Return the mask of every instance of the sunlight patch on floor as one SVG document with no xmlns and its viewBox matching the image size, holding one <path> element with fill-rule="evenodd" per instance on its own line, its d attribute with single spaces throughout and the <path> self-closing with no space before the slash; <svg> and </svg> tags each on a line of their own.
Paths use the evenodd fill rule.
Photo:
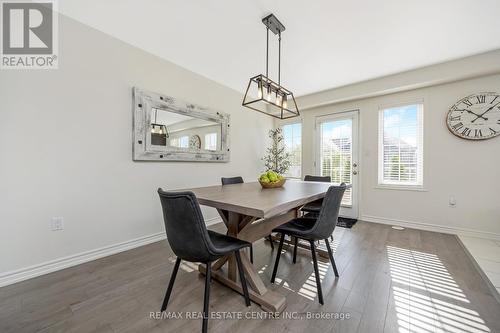
<svg viewBox="0 0 500 333">
<path fill-rule="evenodd" d="M 301 296 L 310 300 L 314 300 L 317 295 L 317 289 L 315 276 L 313 271 L 307 278 L 303 284 L 298 291 L 292 289 L 288 283 L 284 280 L 278 277 L 275 278 L 275 283 L 286 289 L 290 291 L 298 294 Z M 320 281 L 322 282 L 328 271 L 329 263 L 325 263 L 318 260 L 318 269 L 320 277 Z M 312 260 L 310 264 L 312 268 L 313 266 Z"/>
<path fill-rule="evenodd" d="M 439 258 L 434 254 L 417 251 L 387 245 L 387 250 L 393 284 L 393 295 L 400 333 L 423 333 L 434 332 L 439 333 L 443 332 L 460 333 L 482 333 L 491 332 L 483 320 L 476 311 L 467 307 L 470 302 L 458 284 L 453 278 Z"/>
</svg>

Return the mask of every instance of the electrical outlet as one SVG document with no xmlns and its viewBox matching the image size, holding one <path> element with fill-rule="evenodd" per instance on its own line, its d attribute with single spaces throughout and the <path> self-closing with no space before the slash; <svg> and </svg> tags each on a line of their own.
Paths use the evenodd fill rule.
<svg viewBox="0 0 500 333">
<path fill-rule="evenodd" d="M 51 223 L 51 230 L 54 231 L 60 231 L 64 229 L 64 221 L 63 217 L 53 217 Z"/>
</svg>

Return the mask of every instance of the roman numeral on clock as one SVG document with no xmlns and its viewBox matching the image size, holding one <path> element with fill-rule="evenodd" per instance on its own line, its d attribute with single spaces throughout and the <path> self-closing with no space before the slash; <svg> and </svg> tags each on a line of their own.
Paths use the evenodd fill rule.
<svg viewBox="0 0 500 333">
<path fill-rule="evenodd" d="M 476 137 L 480 137 L 484 136 L 482 135 L 482 131 L 481 129 L 477 130 L 479 129 L 475 129 L 474 132 L 474 136 Z"/>
<path fill-rule="evenodd" d="M 467 99 L 461 102 L 464 103 L 468 107 L 472 106 L 472 103 Z"/>
<path fill-rule="evenodd" d="M 460 122 L 456 124 L 451 127 L 456 131 L 457 131 L 461 128 L 463 127 L 463 123 L 461 122 Z"/>
<path fill-rule="evenodd" d="M 471 132 L 471 131 L 472 130 L 467 127 L 466 126 L 462 132 L 462 135 L 469 136 Z"/>
<path fill-rule="evenodd" d="M 451 116 L 450 119 L 450 121 L 459 121 L 461 120 L 461 116 Z"/>
<path fill-rule="evenodd" d="M 489 130 L 490 130 L 490 134 L 495 134 L 498 132 L 496 131 L 490 127 Z"/>
<path fill-rule="evenodd" d="M 486 100 L 486 96 L 484 95 L 480 95 L 476 96 L 476 97 L 478 101 L 478 103 L 485 103 Z"/>
</svg>

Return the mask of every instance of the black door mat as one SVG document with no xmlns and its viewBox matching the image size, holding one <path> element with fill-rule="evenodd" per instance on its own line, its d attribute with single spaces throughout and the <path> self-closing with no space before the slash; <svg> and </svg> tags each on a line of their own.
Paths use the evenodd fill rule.
<svg viewBox="0 0 500 333">
<path fill-rule="evenodd" d="M 357 221 L 357 219 L 348 218 L 344 217 L 338 217 L 338 219 L 337 226 L 347 228 L 352 228 L 352 227 Z"/>
</svg>

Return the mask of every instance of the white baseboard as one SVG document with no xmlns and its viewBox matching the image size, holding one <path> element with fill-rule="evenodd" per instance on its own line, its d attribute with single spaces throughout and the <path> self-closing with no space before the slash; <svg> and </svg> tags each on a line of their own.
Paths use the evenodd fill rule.
<svg viewBox="0 0 500 333">
<path fill-rule="evenodd" d="M 391 225 L 396 225 L 409 228 L 443 233 L 456 235 L 460 235 L 500 241 L 500 234 L 490 232 L 480 231 L 464 228 L 451 227 L 442 225 L 419 222 L 388 218 L 374 216 L 368 215 L 361 215 L 359 219 L 363 221 Z"/>
<path fill-rule="evenodd" d="M 53 260 L 0 274 L 0 287 L 6 286 L 12 284 L 36 277 L 91 261 L 108 256 L 166 239 L 166 233 L 164 231 L 150 235 L 144 236 L 127 241 L 72 255 Z M 222 222 L 221 217 L 216 217 L 205 220 L 207 226 Z"/>
<path fill-rule="evenodd" d="M 0 274 L 0 287 L 4 286 L 25 280 L 53 272 L 94 260 L 121 252 L 162 240 L 167 238 L 164 231 L 150 235 L 144 236 L 138 238 L 123 242 L 76 254 L 60 258 L 20 269 Z"/>
</svg>

